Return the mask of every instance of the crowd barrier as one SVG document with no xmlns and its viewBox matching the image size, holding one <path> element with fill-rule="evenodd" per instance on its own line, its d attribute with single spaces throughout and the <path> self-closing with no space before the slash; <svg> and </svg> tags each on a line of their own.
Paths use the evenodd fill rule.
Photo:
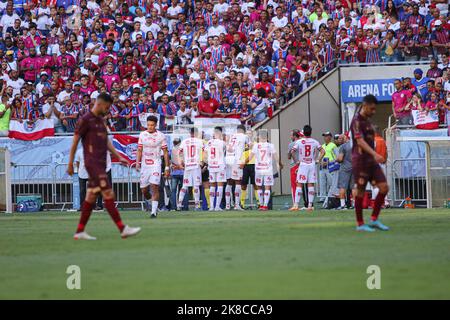
<svg viewBox="0 0 450 320">
<path fill-rule="evenodd" d="M 78 178 L 78 176 L 70 177 L 67 173 L 67 164 L 59 164 L 55 166 L 49 165 L 16 165 L 13 167 L 11 180 L 12 196 L 12 204 L 17 205 L 17 195 L 40 195 L 42 202 L 46 209 L 59 209 L 61 210 L 73 208 L 74 191 L 73 180 Z M 119 164 L 113 163 L 111 168 L 112 172 L 112 185 L 116 198 L 116 204 L 123 208 L 139 208 L 144 209 L 144 199 L 140 190 L 139 179 L 139 173 L 135 168 L 135 163 L 127 166 Z M 251 196 L 247 205 L 254 208 L 254 199 Z M 249 185 L 249 196 L 253 194 L 253 187 Z M 32 180 L 27 177 L 33 176 Z"/>
<path fill-rule="evenodd" d="M 66 173 L 67 164 L 59 164 L 55 166 L 49 165 L 14 165 L 11 176 L 12 198 L 12 204 L 17 204 L 17 195 L 28 194 L 36 194 L 41 196 L 42 203 L 48 209 L 59 209 L 64 210 L 73 206 L 73 178 Z M 396 159 L 387 165 L 389 183 L 391 187 L 390 202 L 392 207 L 402 207 L 408 198 L 416 204 L 426 206 L 428 196 L 427 192 L 428 171 L 424 169 L 427 161 L 423 158 Z M 116 197 L 117 204 L 124 208 L 134 208 L 139 207 L 143 210 L 143 196 L 140 191 L 139 180 L 139 174 L 135 168 L 135 164 L 127 166 L 113 163 L 112 167 L 113 187 Z M 441 194 L 443 199 L 450 194 L 450 174 L 440 174 L 439 177 L 433 174 L 433 192 Z M 447 159 L 433 159 L 432 168 L 432 173 L 436 170 L 449 170 L 445 166 Z M 320 171 L 317 165 L 317 174 L 316 193 L 318 201 L 323 201 L 327 198 L 327 194 L 320 194 Z M 254 207 L 253 196 L 249 200 L 249 206 Z M 252 186 L 249 186 L 249 195 L 254 195 Z"/>
<path fill-rule="evenodd" d="M 23 194 L 36 194 L 41 196 L 43 205 L 50 209 L 64 209 L 68 207 L 72 207 L 73 201 L 73 178 L 67 174 L 67 164 L 60 164 L 56 165 L 14 165 L 11 178 L 12 196 L 13 205 L 17 203 L 17 196 Z M 112 165 L 113 189 L 115 191 L 117 204 L 121 204 L 125 207 L 135 207 L 138 205 L 142 207 L 143 198 L 139 188 L 139 175 L 135 169 L 135 165 L 125 166 L 113 163 Z"/>
<path fill-rule="evenodd" d="M 408 176 L 404 174 L 405 170 L 412 173 L 413 169 L 425 168 L 426 163 L 424 158 L 412 158 L 410 159 L 398 159 L 393 161 L 391 166 L 392 174 L 390 183 L 392 191 L 391 193 L 392 197 L 392 205 L 395 207 L 402 207 L 404 204 L 407 198 L 409 198 L 416 203 L 421 203 L 426 206 L 427 196 L 426 182 L 427 180 L 427 173 L 424 169 L 424 174 L 412 175 Z"/>
</svg>

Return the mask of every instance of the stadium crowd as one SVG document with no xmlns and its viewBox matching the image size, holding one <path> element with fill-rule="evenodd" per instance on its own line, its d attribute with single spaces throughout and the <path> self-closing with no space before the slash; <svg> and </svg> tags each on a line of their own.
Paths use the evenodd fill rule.
<svg viewBox="0 0 450 320">
<path fill-rule="evenodd" d="M 187 1 L 173 0 L 1 0 L 0 75 L 1 80 L 0 133 L 6 136 L 9 120 L 32 121 L 46 117 L 53 120 L 56 132 L 73 132 L 77 119 L 92 107 L 97 96 L 105 91 L 115 99 L 107 120 L 112 131 L 137 131 L 141 129 L 139 114 L 156 113 L 160 119 L 160 129 L 167 129 L 175 123 L 188 125 L 197 117 L 232 117 L 250 125 L 261 121 L 288 100 L 308 87 L 338 63 L 370 63 L 436 59 L 428 78 L 442 78 L 441 86 L 448 85 L 448 73 L 436 65 L 440 63 L 448 66 L 449 32 L 447 0 L 394 1 L 388 0 L 285 1 L 275 0 L 221 0 L 217 2 L 196 0 Z M 439 88 L 439 82 L 435 81 L 434 87 Z"/>
<path fill-rule="evenodd" d="M 394 83 L 395 91 L 392 96 L 392 103 L 393 113 L 397 121 L 397 124 L 411 126 L 414 122 L 412 113 L 416 110 L 434 114 L 437 121 L 430 127 L 425 127 L 415 126 L 424 129 L 436 129 L 440 124 L 450 126 L 450 64 L 448 55 L 443 54 L 442 64 L 432 57 L 429 69 L 425 72 L 420 68 L 416 68 L 413 73 L 413 77 L 407 77 L 396 79 Z"/>
</svg>

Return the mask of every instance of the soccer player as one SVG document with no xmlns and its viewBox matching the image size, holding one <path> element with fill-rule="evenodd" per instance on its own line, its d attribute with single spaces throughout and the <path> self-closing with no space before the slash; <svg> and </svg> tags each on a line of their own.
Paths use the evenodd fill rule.
<svg viewBox="0 0 450 320">
<path fill-rule="evenodd" d="M 270 198 L 270 190 L 274 183 L 273 170 L 273 160 L 275 160 L 278 165 L 279 170 L 283 168 L 283 166 L 275 149 L 275 147 L 272 143 L 268 142 L 268 133 L 264 130 L 260 130 L 258 133 L 258 142 L 254 144 L 251 151 L 248 159 L 244 162 L 247 163 L 255 157 L 255 175 L 256 185 L 260 206 L 259 210 L 263 211 L 267 211 Z M 245 164 L 241 164 L 242 169 Z"/>
<path fill-rule="evenodd" d="M 138 143 L 136 166 L 136 170 L 141 172 L 140 177 L 140 186 L 145 200 L 147 211 L 151 211 L 150 218 L 156 218 L 159 199 L 159 187 L 161 179 L 161 150 L 163 152 L 165 167 L 164 175 L 167 179 L 170 173 L 169 158 L 166 138 L 164 134 L 156 129 L 158 121 L 157 117 L 151 115 L 147 117 L 147 130 L 140 133 Z"/>
<path fill-rule="evenodd" d="M 209 194 L 210 200 L 210 211 L 222 211 L 220 206 L 222 201 L 223 193 L 223 186 L 226 181 L 225 160 L 225 151 L 226 145 L 223 140 L 221 127 L 215 127 L 213 139 L 209 140 L 206 145 L 207 163 L 208 163 L 209 175 L 210 190 Z"/>
<path fill-rule="evenodd" d="M 288 210 L 293 211 L 297 211 L 299 210 L 298 206 L 302 192 L 302 184 L 308 183 L 308 208 L 303 207 L 301 210 L 314 211 L 313 202 L 314 204 L 315 188 L 314 186 L 317 181 L 316 170 L 316 163 L 321 161 L 325 153 L 325 151 L 317 140 L 311 138 L 312 130 L 311 126 L 305 124 L 303 131 L 304 138 L 300 140 L 297 140 L 291 152 L 298 152 L 299 166 L 297 174 L 297 185 L 295 193 L 295 201 L 293 207 Z"/>
<path fill-rule="evenodd" d="M 97 97 L 94 107 L 79 120 L 76 127 L 70 152 L 68 168 L 67 171 L 69 175 L 73 175 L 74 171 L 73 163 L 78 144 L 81 138 L 84 154 L 85 166 L 89 176 L 88 187 L 86 198 L 82 204 L 80 220 L 74 238 L 76 240 L 80 239 L 87 240 L 96 240 L 96 238 L 91 236 L 84 230 L 91 214 L 98 193 L 101 192 L 107 210 L 120 231 L 122 238 L 126 238 L 135 235 L 140 232 L 141 228 L 133 228 L 123 224 L 119 213 L 115 205 L 115 196 L 106 174 L 107 151 L 110 151 L 112 155 L 119 159 L 121 163 L 128 164 L 127 161 L 120 156 L 108 138 L 108 133 L 104 118 L 108 114 L 113 100 L 110 95 L 103 93 Z"/>
<path fill-rule="evenodd" d="M 231 205 L 231 201 L 232 187 L 234 183 L 235 187 L 234 197 L 235 195 L 234 209 L 241 211 L 244 209 L 240 206 L 241 190 L 241 182 L 243 175 L 243 169 L 239 166 L 242 162 L 242 156 L 244 152 L 246 145 L 248 145 L 248 137 L 245 132 L 246 130 L 244 125 L 239 125 L 235 134 L 231 135 L 228 141 L 226 151 L 226 168 L 228 181 L 225 192 L 226 206 L 226 210 L 230 210 Z"/>
<path fill-rule="evenodd" d="M 357 231 L 373 232 L 376 228 L 385 231 L 389 230 L 388 226 L 383 225 L 378 218 L 382 206 L 389 189 L 385 176 L 379 164 L 384 162 L 386 159 L 375 151 L 375 131 L 370 119 L 376 113 L 377 98 L 372 95 L 368 95 L 363 98 L 361 107 L 356 113 L 351 124 L 351 129 L 353 142 L 352 153 L 352 167 L 355 183 L 355 209 L 357 224 Z M 364 224 L 363 213 L 363 199 L 366 186 L 369 181 L 379 189 L 378 194 L 375 200 L 372 214 L 371 221 L 368 225 Z"/>
<path fill-rule="evenodd" d="M 288 152 L 287 157 L 290 162 L 291 167 L 290 169 L 290 173 L 291 191 L 293 204 L 295 201 L 295 192 L 297 184 L 296 180 L 298 169 L 299 164 L 298 161 L 298 152 L 292 152 L 292 149 L 295 145 L 296 141 L 300 139 L 300 137 L 304 135 L 297 129 L 293 129 L 291 132 L 291 141 L 288 146 Z"/>
<path fill-rule="evenodd" d="M 182 165 L 184 168 L 183 185 L 179 193 L 179 197 L 177 205 L 177 210 L 181 210 L 182 204 L 189 187 L 193 187 L 194 193 L 195 210 L 200 210 L 200 192 L 199 187 L 202 183 L 202 175 L 200 167 L 201 158 L 203 150 L 203 141 L 198 136 L 198 132 L 197 128 L 191 128 L 191 137 L 186 139 L 181 142 L 180 150 L 182 157 Z"/>
</svg>

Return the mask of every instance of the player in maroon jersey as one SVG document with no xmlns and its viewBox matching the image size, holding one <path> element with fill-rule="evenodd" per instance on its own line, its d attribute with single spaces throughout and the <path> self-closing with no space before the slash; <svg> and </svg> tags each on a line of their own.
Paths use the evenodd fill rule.
<svg viewBox="0 0 450 320">
<path fill-rule="evenodd" d="M 353 173 L 355 182 L 355 210 L 357 222 L 357 231 L 364 231 L 373 232 L 376 228 L 385 231 L 390 229 L 381 223 L 378 217 L 385 198 L 389 190 L 386 178 L 379 164 L 384 162 L 384 157 L 376 153 L 375 148 L 375 131 L 370 119 L 376 113 L 377 98 L 372 95 L 368 95 L 363 98 L 361 109 L 355 115 L 351 124 L 351 129 L 353 141 L 352 156 Z M 380 189 L 375 201 L 372 216 L 369 224 L 364 224 L 363 215 L 363 198 L 368 181 Z"/>
<path fill-rule="evenodd" d="M 96 102 L 92 110 L 85 114 L 77 123 L 69 158 L 68 174 L 73 175 L 74 171 L 73 166 L 74 158 L 80 139 L 82 140 L 83 149 L 86 169 L 89 175 L 87 194 L 81 208 L 81 215 L 77 230 L 74 236 L 75 240 L 81 239 L 86 240 L 96 240 L 96 238 L 89 235 L 84 230 L 93 209 L 98 193 L 101 192 L 108 212 L 120 231 L 122 238 L 126 238 L 138 234 L 141 228 L 134 228 L 124 225 L 115 204 L 115 196 L 106 174 L 106 160 L 108 151 L 114 156 L 118 158 L 122 163 L 127 164 L 127 161 L 120 156 L 113 146 L 109 138 L 104 116 L 108 114 L 113 101 L 110 95 L 103 93 L 97 97 Z"/>
</svg>

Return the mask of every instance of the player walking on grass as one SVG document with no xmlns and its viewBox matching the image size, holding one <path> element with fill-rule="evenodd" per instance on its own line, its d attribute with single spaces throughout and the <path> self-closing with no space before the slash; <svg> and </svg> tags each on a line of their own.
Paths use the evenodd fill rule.
<svg viewBox="0 0 450 320">
<path fill-rule="evenodd" d="M 234 209 L 240 211 L 245 210 L 240 206 L 241 192 L 241 182 L 243 175 L 243 169 L 239 166 L 242 162 L 242 156 L 245 150 L 246 145 L 248 145 L 249 141 L 248 137 L 245 133 L 245 125 L 239 125 L 235 134 L 231 135 L 228 141 L 226 151 L 226 167 L 228 181 L 225 192 L 226 196 L 226 210 L 230 210 L 231 205 L 231 201 L 232 185 L 235 184 L 235 190 L 234 194 L 235 198 L 235 204 Z"/>
<path fill-rule="evenodd" d="M 96 238 L 91 236 L 85 232 L 85 227 L 88 221 L 95 203 L 98 192 L 102 194 L 106 208 L 121 234 L 122 238 L 126 238 L 135 235 L 140 232 L 141 228 L 134 228 L 124 225 L 115 204 L 115 196 L 106 174 L 107 150 L 124 164 L 129 164 L 116 151 L 108 137 L 108 133 L 104 118 L 109 112 L 113 100 L 110 95 L 103 93 L 97 97 L 94 107 L 78 121 L 74 135 L 72 145 L 70 151 L 69 162 L 67 171 L 69 175 L 73 175 L 74 171 L 73 164 L 75 155 L 80 138 L 82 142 L 86 169 L 89 175 L 87 194 L 81 208 L 81 215 L 77 230 L 74 236 L 75 240 L 81 239 L 86 240 L 96 240 Z"/>
<path fill-rule="evenodd" d="M 351 124 L 351 129 L 353 142 L 352 153 L 352 167 L 355 183 L 355 209 L 357 224 L 356 231 L 362 231 L 373 232 L 376 228 L 385 231 L 390 229 L 379 221 L 379 214 L 389 189 L 385 176 L 379 164 L 385 161 L 384 157 L 375 151 L 375 131 L 370 119 L 376 112 L 377 99 L 372 95 L 368 95 L 363 98 L 361 108 L 356 113 Z M 366 186 L 369 181 L 380 190 L 376 196 L 370 223 L 366 225 L 363 218 L 363 199 Z"/>
<path fill-rule="evenodd" d="M 200 191 L 199 187 L 202 183 L 202 175 L 200 167 L 203 148 L 203 141 L 198 138 L 198 132 L 197 128 L 191 128 L 191 137 L 186 139 L 181 142 L 180 151 L 182 158 L 182 165 L 184 168 L 183 185 L 179 193 L 179 197 L 177 205 L 177 210 L 181 210 L 182 204 L 189 187 L 193 187 L 194 194 L 195 210 L 200 210 Z"/>
<path fill-rule="evenodd" d="M 288 210 L 291 211 L 296 211 L 300 210 L 298 205 L 302 196 L 302 185 L 307 183 L 308 187 L 308 207 L 303 207 L 302 210 L 314 211 L 315 183 L 317 182 L 316 163 L 321 161 L 325 153 L 325 151 L 317 140 L 311 138 L 312 130 L 311 126 L 305 124 L 303 131 L 304 138 L 296 141 L 292 149 L 292 153 L 298 153 L 299 165 L 296 179 L 297 183 L 295 194 L 294 206 Z"/>
<path fill-rule="evenodd" d="M 258 142 L 253 146 L 248 159 L 244 162 L 247 163 L 255 157 L 255 178 L 258 197 L 260 205 L 259 210 L 263 211 L 267 211 L 271 193 L 271 187 L 274 183 L 273 170 L 273 159 L 278 165 L 279 170 L 283 168 L 283 166 L 275 149 L 275 147 L 272 143 L 268 142 L 268 133 L 264 130 L 260 130 L 258 133 Z M 243 169 L 244 164 L 240 165 Z"/>
<path fill-rule="evenodd" d="M 164 175 L 168 179 L 170 172 L 170 167 L 166 136 L 161 132 L 156 129 L 158 119 L 154 116 L 149 116 L 147 119 L 147 130 L 140 133 L 138 145 L 136 165 L 136 169 L 141 172 L 140 177 L 140 186 L 145 200 L 147 211 L 151 211 L 150 218 L 156 218 L 159 200 L 159 187 L 161 179 L 161 151 L 163 151 L 165 167 Z"/>
<path fill-rule="evenodd" d="M 207 144 L 205 149 L 207 156 L 207 160 L 209 172 L 210 191 L 209 195 L 210 199 L 210 211 L 222 211 L 220 206 L 222 201 L 223 195 L 223 188 L 226 181 L 225 160 L 225 151 L 226 145 L 223 140 L 221 127 L 215 127 L 214 131 L 214 135 L 213 139 L 209 140 Z"/>
</svg>

